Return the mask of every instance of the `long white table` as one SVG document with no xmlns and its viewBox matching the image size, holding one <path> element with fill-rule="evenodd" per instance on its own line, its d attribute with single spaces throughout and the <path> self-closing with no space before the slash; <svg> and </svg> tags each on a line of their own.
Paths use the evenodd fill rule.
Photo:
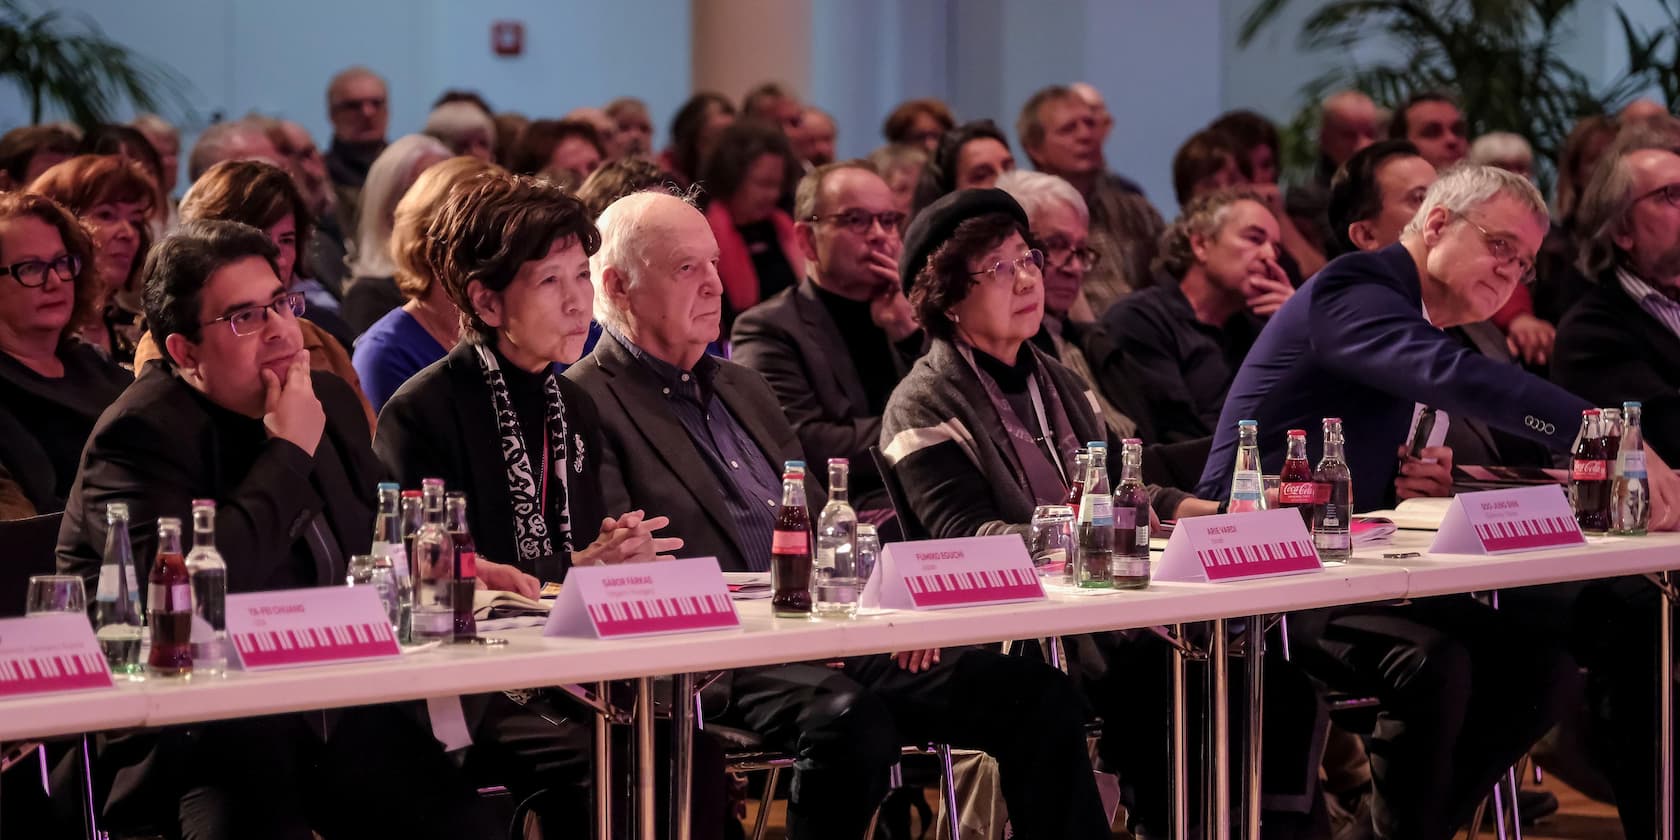
<svg viewBox="0 0 1680 840">
<path fill-rule="evenodd" d="M 106 690 L 0 700 L 0 742 L 102 730 L 160 726 L 543 685 L 586 683 L 1007 640 L 1251 618 L 1321 607 L 1658 572 L 1680 568 L 1680 535 L 1658 535 L 1635 539 L 1596 538 L 1586 547 L 1498 557 L 1432 556 L 1426 552 L 1432 534 L 1402 531 L 1389 546 L 1358 551 L 1352 561 L 1312 574 L 1221 584 L 1153 584 L 1147 590 L 1082 593 L 1055 592 L 1044 602 L 924 612 L 892 612 L 845 622 L 817 622 L 771 618 L 767 601 L 738 602 L 741 630 L 613 641 L 543 638 L 535 629 L 502 633 L 510 642 L 504 648 L 448 647 L 407 655 L 397 660 L 249 674 L 235 672 L 221 679 L 153 680 Z M 1220 650 L 1210 651 L 1212 697 L 1222 710 L 1225 690 L 1223 632 L 1215 632 Z M 1251 766 L 1247 835 L 1258 830 L 1254 809 L 1259 751 L 1256 741 L 1244 758 Z M 1225 775 L 1216 771 L 1229 756 L 1216 756 L 1213 786 L 1223 789 Z M 1383 552 L 1420 551 L 1420 558 L 1383 559 Z M 1662 788 L 1665 807 L 1672 809 L 1672 785 Z M 1663 770 L 1672 774 L 1672 756 L 1664 754 Z M 1229 752 L 1223 738 L 1215 737 L 1215 750 Z"/>
</svg>

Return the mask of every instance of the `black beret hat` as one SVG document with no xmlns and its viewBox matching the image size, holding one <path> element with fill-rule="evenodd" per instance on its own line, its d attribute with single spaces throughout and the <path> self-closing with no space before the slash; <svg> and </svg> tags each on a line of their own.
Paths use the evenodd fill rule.
<svg viewBox="0 0 1680 840">
<path fill-rule="evenodd" d="M 915 278 L 926 265 L 931 255 L 952 236 L 961 224 L 970 219 L 993 214 L 1011 215 L 1024 229 L 1031 226 L 1024 210 L 1004 189 L 959 189 L 932 202 L 914 217 L 904 237 L 899 266 L 900 277 L 905 293 L 909 293 Z"/>
</svg>

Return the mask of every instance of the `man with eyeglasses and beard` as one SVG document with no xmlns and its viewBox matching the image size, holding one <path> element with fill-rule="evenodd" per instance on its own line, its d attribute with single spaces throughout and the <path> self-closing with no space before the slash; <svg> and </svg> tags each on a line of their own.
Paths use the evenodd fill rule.
<svg viewBox="0 0 1680 840">
<path fill-rule="evenodd" d="M 765 376 L 798 436 L 809 463 L 820 466 L 830 458 L 850 458 L 850 490 L 854 507 L 861 510 L 888 508 L 880 478 L 866 450 L 879 440 L 882 413 L 892 391 L 923 351 L 923 337 L 900 285 L 898 267 L 904 214 L 897 210 L 891 189 L 867 161 L 849 160 L 820 166 L 802 178 L 795 194 L 795 232 L 804 254 L 808 273 L 803 282 L 744 312 L 732 326 L 733 359 Z"/>
<path fill-rule="evenodd" d="M 217 548 L 228 558 L 229 593 L 343 584 L 348 557 L 369 551 L 375 510 L 371 489 L 382 476 L 362 409 L 349 385 L 329 373 L 311 372 L 296 318 L 304 306 L 301 293 L 286 291 L 276 268 L 277 249 L 264 232 L 234 221 L 194 221 L 154 247 L 145 266 L 144 314 L 165 350 L 100 418 L 82 456 L 59 535 L 58 570 L 94 582 L 99 575 L 109 504 L 129 506 L 134 557 L 152 556 L 158 517 L 186 517 L 194 499 L 215 499 Z M 413 704 L 391 704 L 151 730 L 101 739 L 99 784 L 110 788 L 102 818 L 115 830 L 197 838 L 281 838 L 398 836 L 411 837 L 492 836 L 496 831 L 475 794 L 425 726 L 425 713 Z M 398 802 L 401 808 L 367 808 L 367 802 Z"/>
</svg>

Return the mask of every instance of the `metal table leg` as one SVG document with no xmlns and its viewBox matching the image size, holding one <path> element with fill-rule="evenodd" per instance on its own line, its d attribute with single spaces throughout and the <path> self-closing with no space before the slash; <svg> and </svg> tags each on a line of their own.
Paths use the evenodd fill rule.
<svg viewBox="0 0 1680 840">
<path fill-rule="evenodd" d="M 657 840 L 656 782 L 655 778 L 653 684 L 652 678 L 643 677 L 635 680 L 635 701 L 634 728 L 636 785 L 635 806 L 635 836 L 640 840 Z"/>
<path fill-rule="evenodd" d="M 612 770 L 612 736 L 610 710 L 597 709 L 594 714 L 594 760 L 593 764 L 594 780 L 592 792 L 594 810 L 593 833 L 595 840 L 612 840 L 612 793 L 614 786 L 614 778 Z M 608 683 L 594 683 L 595 697 L 605 704 L 608 698 Z"/>
<path fill-rule="evenodd" d="M 1185 683 L 1186 653 L 1182 644 L 1183 625 L 1172 625 L 1171 632 L 1173 640 L 1171 659 L 1171 751 L 1172 771 L 1171 836 L 1173 840 L 1189 840 L 1189 779 L 1187 755 L 1186 719 L 1188 714 Z"/>
<path fill-rule="evenodd" d="M 1244 840 L 1259 840 L 1261 821 L 1262 730 L 1261 721 L 1263 710 L 1263 658 L 1266 629 L 1266 616 L 1252 616 L 1247 632 L 1247 703 L 1248 711 L 1243 781 L 1244 785 Z"/>
<path fill-rule="evenodd" d="M 671 709 L 672 743 L 672 762 L 670 770 L 670 837 L 674 840 L 689 840 L 691 828 L 692 769 L 695 710 L 695 676 L 691 672 L 674 675 Z"/>
<path fill-rule="evenodd" d="M 1209 699 L 1211 760 L 1209 766 L 1207 830 L 1204 836 L 1210 840 L 1230 840 L 1230 778 L 1228 646 L 1226 620 L 1219 619 L 1210 622 L 1211 636 L 1208 649 L 1209 667 L 1208 691 Z"/>
<path fill-rule="evenodd" d="M 1659 753 L 1658 779 L 1659 783 L 1658 836 L 1664 840 L 1674 840 L 1674 697 L 1672 635 L 1674 590 L 1672 586 L 1670 573 L 1665 571 L 1657 577 L 1660 589 L 1658 630 Z"/>
<path fill-rule="evenodd" d="M 84 732 L 79 738 L 82 752 L 82 773 L 85 828 L 89 840 L 105 840 L 106 835 L 98 828 L 98 812 L 94 789 L 94 779 L 91 763 L 91 738 Z"/>
</svg>

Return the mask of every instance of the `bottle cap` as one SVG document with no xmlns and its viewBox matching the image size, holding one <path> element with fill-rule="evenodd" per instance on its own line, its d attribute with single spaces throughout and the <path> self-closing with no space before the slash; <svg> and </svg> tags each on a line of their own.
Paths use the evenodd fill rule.
<svg viewBox="0 0 1680 840">
<path fill-rule="evenodd" d="M 784 462 L 784 470 L 792 470 L 796 469 L 803 470 L 806 464 L 801 460 L 789 460 Z"/>
<path fill-rule="evenodd" d="M 1624 411 L 1631 409 L 1637 409 L 1642 408 L 1642 403 L 1639 401 L 1628 401 L 1623 404 Z"/>
<path fill-rule="evenodd" d="M 126 503 L 116 502 L 111 502 L 106 505 L 106 514 L 108 518 L 116 517 L 125 519 L 129 517 L 129 508 Z"/>
<path fill-rule="evenodd" d="M 191 501 L 191 507 L 195 509 L 206 507 L 213 509 L 217 506 L 216 501 L 211 499 L 195 499 Z"/>
<path fill-rule="evenodd" d="M 1125 445 L 1142 445 L 1141 439 L 1135 438 L 1126 438 L 1121 442 Z"/>
<path fill-rule="evenodd" d="M 1253 427 L 1257 427 L 1257 421 L 1253 420 L 1246 419 L 1244 420 L 1240 420 L 1238 424 L 1240 428 L 1241 427 L 1246 426 Z"/>
<path fill-rule="evenodd" d="M 400 492 L 400 486 L 394 482 L 380 482 L 377 486 L 377 491 L 382 492 L 391 491 L 396 492 Z"/>
<path fill-rule="evenodd" d="M 1584 417 L 1596 417 L 1601 415 L 1601 411 L 1597 408 L 1585 409 L 1582 413 Z"/>
<path fill-rule="evenodd" d="M 1287 437 L 1298 437 L 1305 438 L 1307 433 L 1303 430 L 1297 429 L 1287 431 Z"/>
<path fill-rule="evenodd" d="M 1106 449 L 1107 445 L 1105 441 L 1102 441 L 1091 441 L 1087 443 L 1087 448 L 1101 448 Z"/>
<path fill-rule="evenodd" d="M 419 490 L 414 490 L 405 490 L 401 491 L 401 498 L 413 498 L 417 499 L 422 497 L 423 493 Z"/>
<path fill-rule="evenodd" d="M 830 467 L 837 465 L 844 466 L 849 466 L 849 459 L 841 457 L 842 458 L 831 458 L 827 460 Z"/>
<path fill-rule="evenodd" d="M 422 487 L 425 488 L 437 487 L 441 489 L 444 485 L 444 480 L 440 478 L 424 478 L 422 481 Z"/>
<path fill-rule="evenodd" d="M 1327 424 L 1331 423 L 1340 424 L 1343 422 L 1341 418 L 1337 417 L 1328 417 L 1324 418 L 1323 422 Z"/>
</svg>

